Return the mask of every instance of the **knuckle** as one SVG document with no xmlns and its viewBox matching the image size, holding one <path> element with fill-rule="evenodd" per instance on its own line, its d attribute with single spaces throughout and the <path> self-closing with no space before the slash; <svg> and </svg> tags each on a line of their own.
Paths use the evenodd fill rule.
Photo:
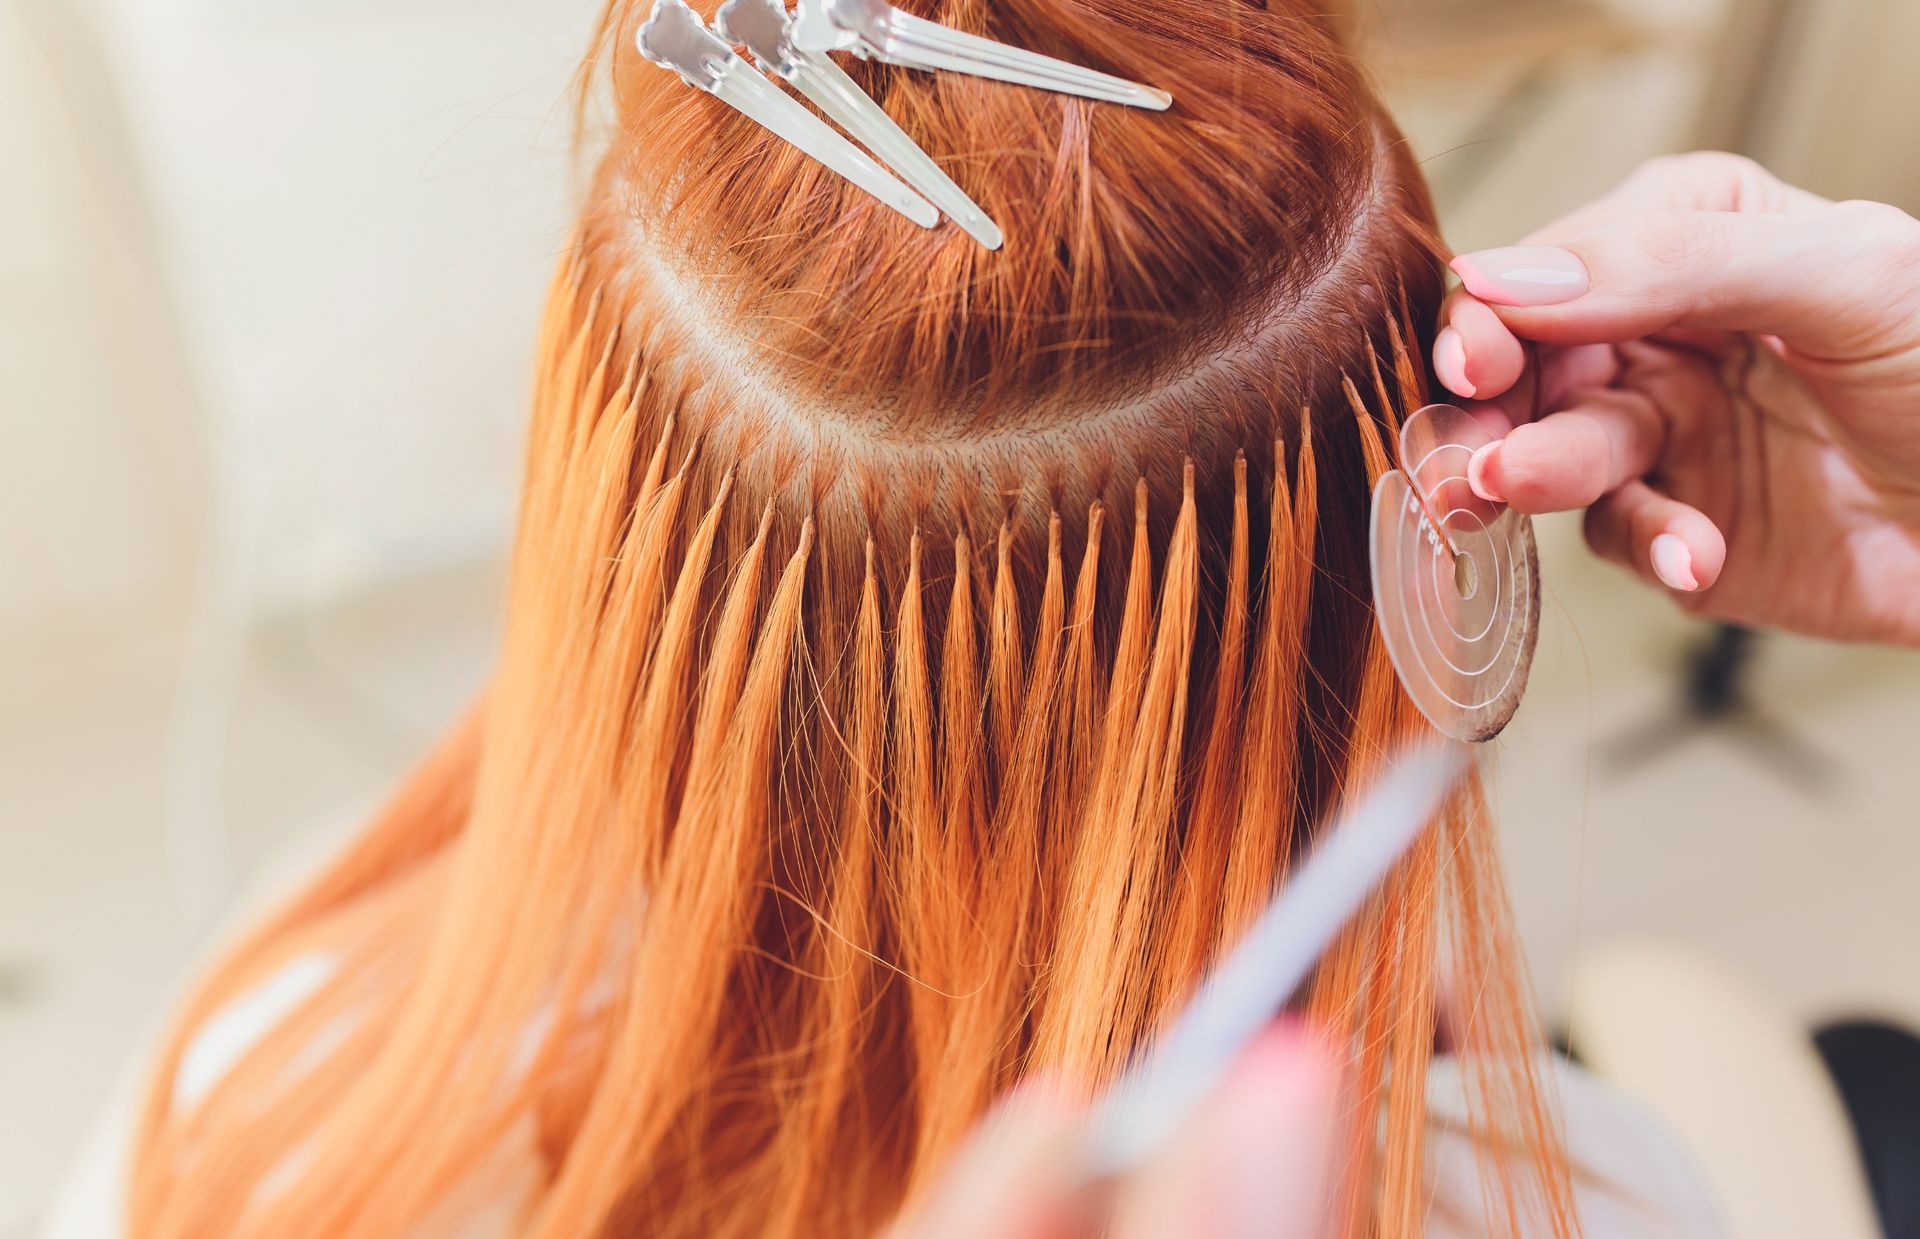
<svg viewBox="0 0 1920 1239">
<path fill-rule="evenodd" d="M 1724 179 L 1743 179 L 1767 175 L 1761 165 L 1747 156 L 1721 150 L 1702 149 L 1656 157 L 1650 162 L 1663 165 L 1665 169 L 1698 177 L 1714 177 Z"/>
<path fill-rule="evenodd" d="M 1873 201 L 1853 200 L 1836 204 L 1833 209 L 1838 226 L 1856 234 L 1892 262 L 1908 270 L 1920 265 L 1920 221 L 1896 206 Z"/>
<path fill-rule="evenodd" d="M 1904 210 L 1885 203 L 1861 199 L 1853 199 L 1834 203 L 1829 209 L 1831 222 L 1835 225 L 1877 234 L 1894 235 L 1916 222 Z"/>
<path fill-rule="evenodd" d="M 1863 288 L 1871 292 L 1876 302 L 1885 305 L 1911 305 L 1920 299 L 1920 222 L 1900 208 L 1880 202 L 1855 200 L 1836 203 L 1826 211 L 1831 235 L 1843 239 L 1849 253 L 1848 265 L 1855 270 Z"/>
<path fill-rule="evenodd" d="M 1744 187 L 1771 183 L 1774 179 L 1771 173 L 1755 160 L 1747 156 L 1731 152 L 1715 150 L 1700 150 L 1674 157 L 1687 173 L 1702 179 Z"/>
<path fill-rule="evenodd" d="M 1722 173 L 1745 180 L 1772 180 L 1772 174 L 1754 159 L 1744 154 L 1719 150 L 1695 151 L 1687 156 L 1705 169 Z"/>
<path fill-rule="evenodd" d="M 1732 186 L 1742 192 L 1735 196 L 1744 197 L 1747 191 L 1773 185 L 1776 179 L 1758 162 L 1746 156 L 1719 150 L 1697 150 L 1687 152 L 1659 155 L 1645 161 L 1631 178 L 1638 184 L 1676 187 L 1689 186 Z"/>
<path fill-rule="evenodd" d="M 1637 181 L 1671 181 L 1685 176 L 1699 167 L 1706 152 L 1682 152 L 1656 155 L 1644 161 L 1633 175 Z"/>
<path fill-rule="evenodd" d="M 1684 276 L 1711 270 L 1723 264 L 1728 258 L 1724 233 L 1697 213 L 1675 210 L 1641 212 L 1625 221 L 1643 259 L 1655 272 L 1671 276 Z"/>
</svg>

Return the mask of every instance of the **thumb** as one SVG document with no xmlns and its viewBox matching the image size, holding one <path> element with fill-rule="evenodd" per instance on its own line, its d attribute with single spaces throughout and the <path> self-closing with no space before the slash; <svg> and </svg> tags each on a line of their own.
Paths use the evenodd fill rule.
<svg viewBox="0 0 1920 1239">
<path fill-rule="evenodd" d="M 1671 208 L 1630 212 L 1553 246 L 1522 246 L 1463 254 L 1452 263 L 1470 295 L 1494 308 L 1505 325 L 1519 337 L 1560 345 L 1619 343 L 1679 327 L 1777 335 L 1796 353 L 1830 362 L 1864 359 L 1919 342 L 1920 300 L 1920 223 L 1893 206 L 1847 201 L 1791 214 L 1754 214 Z"/>
</svg>

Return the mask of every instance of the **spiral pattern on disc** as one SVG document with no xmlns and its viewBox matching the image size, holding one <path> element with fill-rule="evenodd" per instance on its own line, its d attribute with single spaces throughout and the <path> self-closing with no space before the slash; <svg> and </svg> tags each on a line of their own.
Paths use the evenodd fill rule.
<svg viewBox="0 0 1920 1239">
<path fill-rule="evenodd" d="M 1508 723 L 1522 696 L 1537 639 L 1539 598 L 1537 554 L 1529 518 L 1476 496 L 1467 483 L 1467 462 L 1475 450 L 1495 437 L 1462 409 L 1435 404 L 1407 418 L 1400 437 L 1401 470 L 1389 470 L 1375 485 L 1371 532 L 1372 566 L 1376 616 L 1401 682 L 1422 713 L 1444 734 L 1473 743 L 1492 738 Z"/>
</svg>

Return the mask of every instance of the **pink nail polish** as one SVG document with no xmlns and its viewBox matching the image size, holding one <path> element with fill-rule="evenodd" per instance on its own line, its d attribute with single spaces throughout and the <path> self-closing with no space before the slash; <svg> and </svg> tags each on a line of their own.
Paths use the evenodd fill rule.
<svg viewBox="0 0 1920 1239">
<path fill-rule="evenodd" d="M 1434 365 L 1436 377 L 1452 392 L 1470 399 L 1476 396 L 1476 389 L 1467 378 L 1464 342 L 1458 331 L 1448 325 L 1437 334 L 1434 346 Z"/>
<path fill-rule="evenodd" d="M 1651 561 L 1657 576 L 1670 588 L 1683 592 L 1692 592 L 1698 589 L 1698 582 L 1693 570 L 1691 554 L 1684 542 L 1675 534 L 1667 533 L 1656 536 L 1651 545 L 1650 552 Z"/>
<path fill-rule="evenodd" d="M 1467 480 L 1472 491 L 1482 499 L 1496 503 L 1505 501 L 1505 496 L 1495 479 L 1489 476 L 1490 472 L 1497 474 L 1497 458 L 1501 443 L 1497 441 L 1485 445 L 1475 451 L 1469 459 L 1467 467 Z"/>
<path fill-rule="evenodd" d="M 1533 307 L 1563 304 L 1585 295 L 1590 287 L 1589 274 L 1583 261 L 1571 252 L 1554 247 L 1522 246 L 1486 250 L 1459 256 L 1450 264 L 1472 296 L 1491 304 L 1512 307 Z"/>
</svg>

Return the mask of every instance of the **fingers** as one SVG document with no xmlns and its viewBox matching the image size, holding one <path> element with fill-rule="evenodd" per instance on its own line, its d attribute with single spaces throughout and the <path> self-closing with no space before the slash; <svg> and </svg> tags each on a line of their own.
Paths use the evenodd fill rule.
<svg viewBox="0 0 1920 1239">
<path fill-rule="evenodd" d="M 1783 214 L 1746 214 L 1671 208 L 1630 212 L 1553 246 L 1516 246 L 1463 255 L 1453 262 L 1469 295 L 1491 307 L 1515 336 L 1553 344 L 1619 343 L 1679 327 L 1778 335 L 1796 352 L 1831 361 L 1871 356 L 1908 341 L 1920 310 L 1920 223 L 1894 208 L 1867 203 L 1845 203 Z"/>
<path fill-rule="evenodd" d="M 1241 1058 L 1228 1080 L 1186 1127 L 1181 1138 L 1144 1170 L 1115 1184 L 1078 1186 L 1086 1116 L 1084 1099 L 1044 1082 L 1029 1082 L 998 1106 L 958 1153 L 937 1187 L 885 1232 L 886 1239 L 962 1239 L 985 1234 L 1020 1239 L 1077 1239 L 1099 1233 L 1122 1239 L 1163 1239 L 1177 1235 L 1204 1235 L 1212 1239 L 1315 1239 L 1325 1233 L 1331 1200 L 1331 1140 L 1340 1106 L 1340 1072 L 1332 1049 L 1296 1022 L 1273 1025 Z"/>
<path fill-rule="evenodd" d="M 1435 343 L 1435 373 L 1450 392 L 1472 400 L 1499 403 L 1515 425 L 1565 401 L 1583 389 L 1610 384 L 1619 373 L 1619 361 L 1610 346 L 1601 344 L 1543 348 L 1532 353 L 1491 308 L 1456 288 L 1443 309 L 1444 326 Z M 1537 394 L 1532 381 L 1521 382 L 1535 362 L 1539 367 Z M 1455 345 L 1465 356 L 1449 358 Z M 1522 398 L 1512 401 L 1501 399 L 1511 392 Z"/>
<path fill-rule="evenodd" d="M 1792 213 L 1832 205 L 1831 200 L 1784 182 L 1752 158 L 1722 151 L 1699 151 L 1652 158 L 1642 163 L 1625 181 L 1613 197 L 1619 204 L 1749 213 Z"/>
<path fill-rule="evenodd" d="M 1661 454 L 1668 434 L 1665 417 L 1643 393 L 1626 389 L 1603 389 L 1586 392 L 1575 406 L 1514 428 L 1506 437 L 1477 450 L 1468 464 L 1468 482 L 1483 499 L 1501 502 L 1529 515 L 1588 507 L 1614 489 L 1651 471 Z"/>
<path fill-rule="evenodd" d="M 1170 1236 L 1198 1235 L 1218 1239 L 1315 1239 L 1327 1233 L 1332 1189 L 1331 1137 L 1339 1104 L 1339 1072 L 1330 1049 L 1300 1025 L 1281 1024 L 1268 1031 L 1240 1062 L 1231 1078 L 1193 1123 L 1191 1131 L 1172 1152 L 1125 1189 L 1112 1232 L 1116 1239 L 1166 1239 Z"/>
<path fill-rule="evenodd" d="M 1517 338 L 1501 319 L 1504 315 L 1531 338 L 1606 341 L 1625 338 L 1631 327 L 1598 327 L 1588 306 L 1562 313 L 1529 313 L 1543 305 L 1509 304 L 1513 299 L 1550 297 L 1556 306 L 1585 295 L 1595 284 L 1583 240 L 1599 234 L 1649 232 L 1642 219 L 1726 213 L 1754 216 L 1815 215 L 1831 223 L 1832 202 L 1778 180 L 1750 158 L 1717 152 L 1698 152 L 1650 159 L 1608 195 L 1525 237 L 1520 250 L 1561 250 L 1581 260 L 1560 283 L 1523 293 L 1493 291 L 1485 302 L 1459 289 L 1448 299 L 1435 352 L 1435 374 L 1457 395 L 1485 401 L 1508 391 L 1519 376 L 1522 354 Z M 1654 228 L 1642 241 L 1658 252 L 1650 256 L 1654 264 L 1711 245 L 1695 245 L 1671 222 Z M 1487 251 L 1463 256 L 1462 265 L 1478 273 L 1470 283 L 1490 291 L 1503 270 L 1515 264 L 1514 251 Z M 1881 228 L 1898 233 L 1899 221 L 1888 221 Z M 1610 271 L 1601 292 L 1614 292 Z M 1577 275 L 1585 270 L 1588 282 L 1584 290 Z M 1681 316 L 1685 308 L 1665 307 Z M 1862 204 L 1844 204 L 1849 212 Z"/>
<path fill-rule="evenodd" d="M 1525 348 L 1488 305 L 1457 292 L 1448 299 L 1443 314 L 1444 325 L 1435 340 L 1433 354 L 1435 375 L 1451 392 L 1470 399 L 1487 399 L 1510 390 L 1524 369 L 1526 358 Z"/>
<path fill-rule="evenodd" d="M 1434 344 L 1434 373 L 1443 385 L 1458 396 L 1499 406 L 1510 426 L 1527 421 L 1586 389 L 1610 384 L 1619 372 L 1619 361 L 1610 345 L 1541 349 L 1533 358 L 1540 371 L 1529 378 L 1529 351 L 1490 307 L 1456 289 L 1443 312 L 1444 326 Z"/>
<path fill-rule="evenodd" d="M 1523 244 L 1555 245 L 1597 229 L 1632 212 L 1665 209 L 1769 214 L 1808 211 L 1832 204 L 1828 200 L 1779 180 L 1753 159 L 1729 153 L 1708 151 L 1657 157 L 1642 164 L 1608 195 L 1525 237 Z"/>
<path fill-rule="evenodd" d="M 1078 1201 L 1062 1193 L 1060 1184 L 1069 1181 L 1084 1117 L 1084 1103 L 1068 1091 L 1041 1079 L 1024 1084 L 991 1112 L 957 1154 L 938 1187 L 886 1232 L 886 1239 L 970 1239 L 982 1235 L 1008 1236 L 1012 1239 L 1070 1239 L 1086 1231 Z"/>
<path fill-rule="evenodd" d="M 1659 492 L 1643 482 L 1633 480 L 1589 508 L 1584 522 L 1587 541 L 1597 554 L 1624 566 L 1649 582 L 1687 595 L 1710 589 L 1719 578 L 1726 561 L 1726 543 L 1722 531 L 1702 513 Z"/>
</svg>

